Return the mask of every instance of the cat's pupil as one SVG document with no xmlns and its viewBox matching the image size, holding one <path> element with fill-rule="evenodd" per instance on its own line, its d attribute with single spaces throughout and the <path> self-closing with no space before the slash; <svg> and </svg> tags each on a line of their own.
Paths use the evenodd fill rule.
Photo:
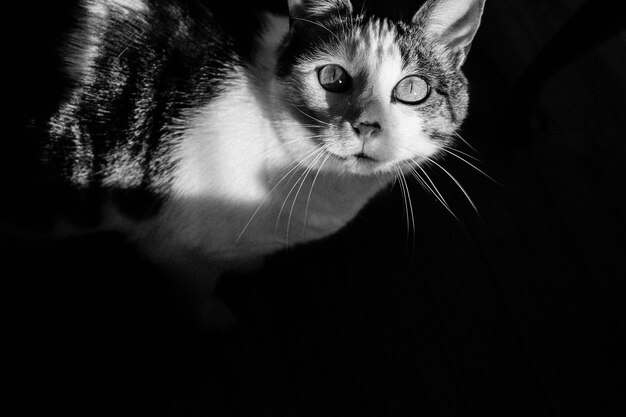
<svg viewBox="0 0 626 417">
<path fill-rule="evenodd" d="M 350 86 L 350 78 L 346 70 L 341 67 L 340 65 L 330 64 L 321 68 L 318 73 L 318 78 L 321 86 L 325 89 L 332 92 L 342 92 L 347 90 Z"/>
<path fill-rule="evenodd" d="M 430 92 L 430 87 L 426 81 L 420 77 L 416 76 L 408 76 L 399 82 L 394 89 L 394 97 L 401 102 L 408 104 L 416 104 L 425 100 L 428 96 Z"/>
</svg>

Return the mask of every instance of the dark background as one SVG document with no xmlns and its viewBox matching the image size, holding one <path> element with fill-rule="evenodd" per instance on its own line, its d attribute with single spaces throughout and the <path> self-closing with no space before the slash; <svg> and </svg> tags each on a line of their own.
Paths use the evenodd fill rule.
<svg viewBox="0 0 626 417">
<path fill-rule="evenodd" d="M 626 226 L 625 214 L 626 146 L 626 32 L 615 2 L 572 0 L 533 2 L 490 0 L 465 69 L 472 84 L 472 108 L 462 135 L 478 152 L 461 143 L 458 148 L 481 159 L 476 165 L 502 184 L 496 184 L 458 159 L 448 158 L 445 165 L 463 185 L 478 206 L 478 216 L 448 176 L 433 170 L 431 175 L 457 215 L 458 221 L 414 182 L 410 185 L 417 226 L 409 234 L 399 187 L 382 194 L 346 229 L 330 239 L 274 256 L 260 272 L 227 276 L 217 291 L 237 315 L 237 325 L 224 331 L 207 330 L 194 321 L 165 275 L 142 262 L 121 238 L 109 234 L 34 246 L 3 242 L 4 378 L 15 416 L 58 413 L 62 415 L 283 416 L 518 416 L 626 415 Z M 15 13 L 17 29 L 9 40 L 16 75 L 8 81 L 18 115 L 44 110 L 62 90 L 54 47 L 72 22 L 65 3 L 42 2 Z M 4 149 L 4 165 L 14 157 Z M 20 140 L 7 133 L 5 143 Z M 11 193 L 5 195 L 3 204 L 11 204 Z"/>
</svg>

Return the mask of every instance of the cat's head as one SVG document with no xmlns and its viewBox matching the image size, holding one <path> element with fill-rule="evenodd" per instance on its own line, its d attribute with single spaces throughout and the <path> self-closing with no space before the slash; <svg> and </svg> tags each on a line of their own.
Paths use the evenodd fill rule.
<svg viewBox="0 0 626 417">
<path fill-rule="evenodd" d="M 429 0 L 407 20 L 392 20 L 375 16 L 354 8 L 349 0 L 289 0 L 290 24 L 289 33 L 279 50 L 274 93 L 280 116 L 278 123 L 284 145 L 291 154 L 307 165 L 313 164 L 324 168 L 366 175 L 397 170 L 431 157 L 451 141 L 454 133 L 466 116 L 468 101 L 467 80 L 460 71 L 480 22 L 485 0 Z"/>
</svg>

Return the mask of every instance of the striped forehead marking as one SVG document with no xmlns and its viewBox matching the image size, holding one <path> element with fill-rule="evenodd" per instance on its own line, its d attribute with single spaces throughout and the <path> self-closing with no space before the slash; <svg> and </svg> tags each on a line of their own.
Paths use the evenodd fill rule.
<svg viewBox="0 0 626 417">
<path fill-rule="evenodd" d="M 384 19 L 372 19 L 366 25 L 354 29 L 348 43 L 352 50 L 349 53 L 351 63 L 355 71 L 366 76 L 368 86 L 372 88 L 374 93 L 384 96 L 388 95 L 398 81 L 403 71 L 403 63 L 401 51 L 396 40 L 398 35 L 394 25 Z"/>
</svg>

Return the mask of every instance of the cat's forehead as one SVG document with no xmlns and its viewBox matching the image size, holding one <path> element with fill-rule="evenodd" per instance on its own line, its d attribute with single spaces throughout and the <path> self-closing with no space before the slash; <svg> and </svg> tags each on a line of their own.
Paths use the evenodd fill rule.
<svg viewBox="0 0 626 417">
<path fill-rule="evenodd" d="M 375 59 L 380 62 L 386 58 L 392 57 L 400 52 L 397 40 L 398 33 L 394 25 L 385 19 L 370 19 L 366 24 L 356 26 L 347 32 L 346 41 L 340 43 L 338 46 L 348 60 L 355 61 L 364 61 L 368 59 Z"/>
<path fill-rule="evenodd" d="M 406 36 L 399 31 L 397 24 L 385 18 L 370 17 L 366 19 L 359 18 L 342 21 L 338 20 L 326 26 L 328 30 L 324 32 L 323 41 L 314 44 L 303 64 L 306 68 L 305 72 L 325 64 L 338 64 L 346 69 L 355 82 L 355 87 L 361 87 L 380 94 L 388 95 L 398 81 L 412 71 L 414 66 L 407 59 L 406 51 L 403 51 L 401 40 Z"/>
<path fill-rule="evenodd" d="M 347 34 L 346 41 L 338 44 L 337 49 L 349 71 L 361 78 L 366 85 L 377 87 L 379 93 L 384 94 L 389 91 L 402 75 L 404 66 L 402 54 L 397 40 L 398 34 L 395 25 L 385 19 L 369 19 L 366 24 L 356 26 Z"/>
<path fill-rule="evenodd" d="M 355 17 L 330 19 L 324 26 L 322 31 L 318 26 L 315 36 L 310 37 L 308 43 L 311 48 L 307 57 L 312 60 L 337 61 L 349 66 L 355 76 L 362 75 L 372 76 L 374 72 L 395 65 L 402 72 L 413 70 L 420 59 L 419 48 L 413 47 L 419 40 L 415 32 L 407 30 L 406 25 L 384 18 L 359 16 Z M 413 45 L 412 49 L 406 46 Z"/>
</svg>

